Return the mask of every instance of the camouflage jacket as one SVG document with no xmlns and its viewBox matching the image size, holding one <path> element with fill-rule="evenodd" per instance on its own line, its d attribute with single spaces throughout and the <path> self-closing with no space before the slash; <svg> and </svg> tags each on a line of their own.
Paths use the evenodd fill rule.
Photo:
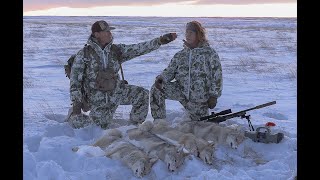
<svg viewBox="0 0 320 180">
<path fill-rule="evenodd" d="M 92 36 L 90 36 L 86 44 L 92 47 L 88 48 L 89 50 L 88 57 L 84 57 L 84 50 L 86 47 L 80 50 L 76 55 L 72 68 L 70 76 L 70 97 L 72 102 L 81 102 L 82 96 L 81 90 L 82 86 L 83 86 L 85 92 L 88 93 L 95 90 L 95 82 L 99 68 L 99 67 L 103 66 L 109 68 L 113 68 L 115 72 L 118 72 L 120 68 L 120 64 L 133 58 L 150 52 L 159 48 L 160 47 L 159 38 L 156 38 L 152 40 L 136 44 L 127 45 L 123 44 L 117 44 L 117 49 L 121 51 L 121 58 L 119 58 L 115 52 L 111 50 L 113 42 L 111 42 L 103 49 L 99 46 L 97 40 Z M 117 74 L 117 78 L 118 80 L 117 85 L 115 91 L 120 88 L 120 83 L 118 83 L 120 80 L 118 73 Z"/>
<path fill-rule="evenodd" d="M 171 81 L 175 79 L 177 83 L 181 86 L 183 93 L 189 101 L 194 102 L 204 102 L 208 100 L 212 96 L 217 97 L 221 97 L 223 79 L 222 81 L 222 69 L 219 57 L 215 50 L 207 43 L 201 43 L 198 47 L 191 49 L 184 45 L 184 49 L 183 49 L 176 53 L 169 64 L 167 68 L 165 68 L 161 74 L 165 82 Z"/>
</svg>

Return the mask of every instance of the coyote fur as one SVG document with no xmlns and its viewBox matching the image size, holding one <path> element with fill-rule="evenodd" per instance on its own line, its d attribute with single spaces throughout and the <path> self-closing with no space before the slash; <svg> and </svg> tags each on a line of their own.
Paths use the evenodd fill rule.
<svg viewBox="0 0 320 180">
<path fill-rule="evenodd" d="M 169 126 L 165 120 L 158 120 L 157 122 L 153 123 L 150 121 L 145 121 L 144 123 L 140 125 L 140 129 L 144 131 L 148 131 L 167 141 L 172 141 L 177 142 L 177 144 L 183 145 L 189 152 L 197 157 L 198 157 L 206 163 L 208 164 L 212 164 L 213 162 L 214 154 L 215 146 L 214 148 L 214 143 L 209 143 L 209 142 L 197 137 L 191 133 L 185 133 L 178 130 Z"/>
<path fill-rule="evenodd" d="M 117 129 L 110 129 L 109 132 L 104 135 L 91 145 L 92 146 L 97 146 L 101 148 L 105 153 L 105 156 L 110 157 L 110 158 L 119 160 L 129 167 L 131 169 L 135 176 L 140 178 L 147 174 L 151 171 L 152 165 L 158 160 L 154 158 L 151 158 L 145 153 L 138 148 L 132 144 L 122 139 L 122 135 L 120 131 Z M 80 148 L 80 147 L 76 147 L 71 150 L 76 151 Z"/>
<path fill-rule="evenodd" d="M 106 148 L 105 153 L 106 151 L 106 156 L 111 158 L 113 159 L 117 159 L 121 161 L 129 167 L 133 172 L 135 176 L 140 178 L 149 173 L 150 173 L 152 166 L 157 160 L 157 158 L 151 158 L 137 147 L 130 143 L 122 139 L 119 141 L 117 141 L 110 145 L 110 146 Z"/>
<path fill-rule="evenodd" d="M 218 145 L 225 145 L 229 146 L 234 149 L 237 149 L 239 145 L 243 142 L 245 138 L 244 134 L 241 130 L 237 125 L 232 125 L 224 127 L 219 125 L 219 124 L 208 122 L 186 122 L 182 124 L 181 124 L 178 129 L 183 132 L 188 133 L 193 133 L 194 135 L 207 141 L 211 141 Z"/>
<path fill-rule="evenodd" d="M 108 132 L 101 137 L 92 144 L 90 146 L 96 147 L 100 147 L 102 150 L 109 146 L 111 144 L 115 141 L 123 137 L 120 130 L 116 129 L 109 129 Z M 72 151 L 76 152 L 78 151 L 80 147 L 78 146 L 72 148 Z"/>
<path fill-rule="evenodd" d="M 183 151 L 183 147 L 177 147 L 168 143 L 167 142 L 148 132 L 143 131 L 138 128 L 127 130 L 128 140 L 129 141 L 139 147 L 151 157 L 156 157 L 163 161 L 166 165 L 169 171 L 176 171 L 183 163 L 185 158 L 188 154 Z"/>
</svg>

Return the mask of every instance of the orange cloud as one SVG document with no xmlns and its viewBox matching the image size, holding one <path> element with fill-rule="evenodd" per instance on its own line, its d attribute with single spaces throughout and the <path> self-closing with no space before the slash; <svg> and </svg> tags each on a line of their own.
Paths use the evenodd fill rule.
<svg viewBox="0 0 320 180">
<path fill-rule="evenodd" d="M 88 8 L 102 6 L 140 6 L 157 5 L 170 2 L 177 2 L 186 1 L 184 0 L 158 0 L 158 1 L 140 0 L 135 1 L 129 0 L 78 0 L 71 1 L 61 0 L 23 0 L 23 10 L 24 12 L 37 10 L 43 10 L 53 8 L 61 7 L 80 8 Z"/>
<path fill-rule="evenodd" d="M 82 8 L 87 8 L 101 6 L 145 6 L 158 5 L 168 3 L 175 3 L 192 2 L 195 4 L 209 4 L 207 5 L 220 4 L 240 5 L 249 4 L 254 4 L 277 3 L 296 3 L 298 0 L 152 0 L 154 1 L 146 0 L 134 0 L 136 1 L 128 0 L 23 0 L 23 11 L 25 12 L 29 11 L 42 10 L 53 8 L 61 7 Z"/>
</svg>

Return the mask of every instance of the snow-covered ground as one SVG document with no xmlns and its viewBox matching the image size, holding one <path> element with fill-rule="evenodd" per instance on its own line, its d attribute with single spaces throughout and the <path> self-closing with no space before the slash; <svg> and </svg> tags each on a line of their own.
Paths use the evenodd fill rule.
<svg viewBox="0 0 320 180">
<path fill-rule="evenodd" d="M 200 22 L 206 27 L 210 43 L 217 51 L 221 59 L 224 82 L 223 92 L 214 111 L 219 111 L 231 108 L 233 112 L 242 110 L 271 101 L 277 101 L 275 105 L 249 112 L 254 127 L 262 126 L 269 121 L 276 123 L 272 133 L 282 132 L 286 137 L 278 144 L 270 144 L 256 143 L 247 138 L 237 150 L 222 146 L 216 147 L 214 164 L 210 166 L 195 158 L 186 160 L 185 164 L 176 172 L 169 172 L 162 161 L 158 161 L 153 167 L 151 173 L 142 179 L 267 179 L 293 179 L 297 173 L 297 39 L 297 18 L 172 18 L 150 17 L 23 17 L 23 176 L 25 180 L 73 180 L 136 179 L 129 168 L 119 161 L 110 159 L 106 157 L 90 157 L 72 152 L 70 148 L 80 145 L 87 145 L 93 142 L 105 132 L 95 125 L 80 129 L 72 129 L 64 120 L 70 106 L 69 91 L 69 80 L 65 76 L 63 67 L 70 55 L 78 51 L 85 43 L 90 33 L 91 24 L 97 20 L 105 20 L 117 28 L 113 31 L 114 43 L 131 44 L 154 38 L 169 32 L 178 32 L 178 37 L 175 41 L 148 54 L 134 59 L 123 64 L 124 74 L 129 83 L 150 89 L 156 76 L 167 66 L 174 54 L 182 48 L 186 23 L 192 20 L 196 20 Z M 178 102 L 167 100 L 167 118 L 173 125 L 182 120 L 185 112 Z M 123 120 L 128 118 L 131 106 L 119 106 L 113 119 Z M 228 124 L 237 124 L 249 128 L 246 120 L 235 118 L 224 122 Z M 150 110 L 147 119 L 152 119 Z"/>
</svg>

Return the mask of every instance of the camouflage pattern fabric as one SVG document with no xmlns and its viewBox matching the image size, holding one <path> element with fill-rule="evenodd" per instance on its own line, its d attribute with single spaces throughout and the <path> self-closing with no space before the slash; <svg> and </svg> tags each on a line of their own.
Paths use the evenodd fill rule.
<svg viewBox="0 0 320 180">
<path fill-rule="evenodd" d="M 176 100 L 180 102 L 189 113 L 191 120 L 196 120 L 202 116 L 208 115 L 208 107 L 207 100 L 212 96 L 219 98 L 221 96 L 222 88 L 222 70 L 219 57 L 215 50 L 210 47 L 208 43 L 204 43 L 193 49 L 192 49 L 184 45 L 184 49 L 175 54 L 168 66 L 160 75 L 164 80 L 164 92 L 159 91 L 153 84 L 150 93 L 150 104 L 152 117 L 155 119 L 162 119 L 166 117 L 165 108 L 165 99 Z"/>
<path fill-rule="evenodd" d="M 80 115 L 71 115 L 69 119 L 67 119 L 68 122 L 71 126 L 72 127 L 77 129 L 80 128 L 87 126 L 93 123 L 92 119 L 88 116 L 83 114 L 78 114 Z"/>
<path fill-rule="evenodd" d="M 111 121 L 116 110 L 119 105 L 133 105 L 130 114 L 130 120 L 132 124 L 136 124 L 141 123 L 145 120 L 148 112 L 149 94 L 149 90 L 145 89 L 141 87 L 132 85 L 128 85 L 123 83 L 116 92 L 106 93 L 96 90 L 91 92 L 89 97 L 90 103 L 94 105 L 91 109 L 90 114 L 89 114 L 95 124 L 102 126 L 108 126 L 110 121 Z"/>
<path fill-rule="evenodd" d="M 194 120 L 198 120 L 201 116 L 208 115 L 208 107 L 207 103 L 199 102 L 191 102 L 186 99 L 185 95 L 181 92 L 182 87 L 176 82 L 168 82 L 163 89 L 163 93 L 153 85 L 151 88 L 150 99 L 151 114 L 154 119 L 164 119 L 166 118 L 166 114 L 165 99 L 175 100 L 179 101 L 188 112 L 190 116 L 190 119 Z"/>
<path fill-rule="evenodd" d="M 83 83 L 85 93 L 88 98 L 88 102 L 91 106 L 90 117 L 94 123 L 104 128 L 107 128 L 108 122 L 112 118 L 115 111 L 119 105 L 133 105 L 130 115 L 130 120 L 132 123 L 145 121 L 148 111 L 149 91 L 141 87 L 123 84 L 118 75 L 120 64 L 133 58 L 150 52 L 159 48 L 160 47 L 159 38 L 156 38 L 150 41 L 129 45 L 119 44 L 115 45 L 120 49 L 122 55 L 119 60 L 118 55 L 111 51 L 112 41 L 103 49 L 98 45 L 96 38 L 91 35 L 86 43 L 91 46 L 88 58 L 84 57 L 84 50 L 82 49 L 77 53 L 70 75 L 70 97 L 72 102 L 81 102 L 82 97 L 81 88 Z M 101 64 L 105 68 L 113 68 L 117 77 L 116 87 L 114 90 L 105 92 L 100 91 L 95 88 L 95 83 L 98 71 Z"/>
</svg>

